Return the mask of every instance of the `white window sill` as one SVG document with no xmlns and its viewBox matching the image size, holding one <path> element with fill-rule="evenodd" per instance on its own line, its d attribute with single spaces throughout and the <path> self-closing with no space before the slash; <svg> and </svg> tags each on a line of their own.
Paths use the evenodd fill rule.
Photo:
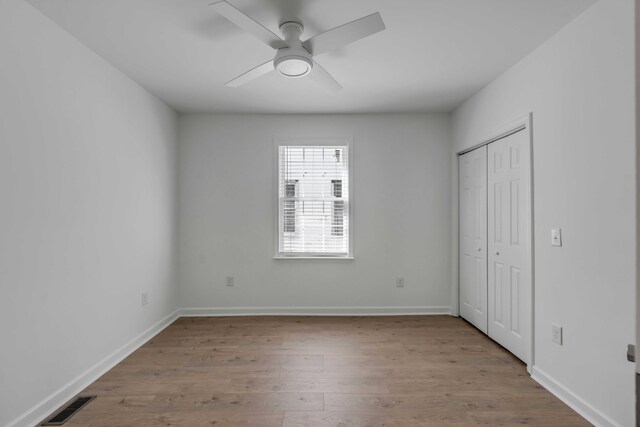
<svg viewBox="0 0 640 427">
<path fill-rule="evenodd" d="M 277 260 L 316 260 L 339 261 L 343 260 L 347 261 L 354 260 L 354 256 L 275 256 L 274 259 Z"/>
</svg>

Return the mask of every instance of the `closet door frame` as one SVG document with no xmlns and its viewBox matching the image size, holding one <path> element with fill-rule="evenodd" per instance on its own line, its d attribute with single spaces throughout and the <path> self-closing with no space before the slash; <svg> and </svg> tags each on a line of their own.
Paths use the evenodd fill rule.
<svg viewBox="0 0 640 427">
<path fill-rule="evenodd" d="M 534 185 L 533 166 L 534 162 L 533 149 L 533 139 L 532 124 L 533 114 L 530 113 L 525 116 L 506 125 L 480 140 L 480 142 L 469 148 L 458 152 L 456 158 L 456 164 L 458 164 L 460 156 L 476 149 L 480 147 L 488 145 L 493 142 L 509 136 L 517 132 L 523 131 L 527 133 L 530 167 L 530 180 L 529 195 L 530 199 L 529 210 L 529 225 L 526 230 L 529 243 L 528 252 L 530 264 L 530 274 L 531 292 L 530 299 L 531 303 L 530 318 L 530 338 L 527 370 L 531 375 L 535 357 L 535 322 L 535 294 L 534 241 L 534 200 L 533 193 Z M 460 285 L 460 261 L 459 256 L 460 250 L 458 246 L 458 253 L 457 292 L 458 298 L 454 303 L 459 305 Z M 460 213 L 458 210 L 458 216 L 457 231 L 458 237 L 460 230 Z M 458 198 L 459 196 L 459 187 L 460 183 L 457 184 Z"/>
</svg>

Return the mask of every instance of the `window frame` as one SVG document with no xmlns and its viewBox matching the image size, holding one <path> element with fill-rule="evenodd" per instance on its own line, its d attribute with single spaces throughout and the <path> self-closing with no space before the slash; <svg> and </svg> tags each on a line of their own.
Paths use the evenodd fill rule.
<svg viewBox="0 0 640 427">
<path fill-rule="evenodd" d="M 273 200 L 274 206 L 274 246 L 273 251 L 274 255 L 274 259 L 281 260 L 354 260 L 354 195 L 353 140 L 351 137 L 274 137 L 274 144 Z M 348 236 L 348 251 L 346 255 L 323 253 L 281 253 L 279 249 L 280 245 L 279 198 L 279 177 L 280 163 L 279 152 L 281 146 L 340 146 L 342 145 L 346 146 L 348 151 L 348 165 L 347 163 L 348 177 L 349 210 L 348 225 L 349 229 Z"/>
</svg>

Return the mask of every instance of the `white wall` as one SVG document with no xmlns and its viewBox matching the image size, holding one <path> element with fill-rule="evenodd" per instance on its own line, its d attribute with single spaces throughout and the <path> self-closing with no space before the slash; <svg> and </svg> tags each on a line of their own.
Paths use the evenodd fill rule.
<svg viewBox="0 0 640 427">
<path fill-rule="evenodd" d="M 635 255 L 634 48 L 634 0 L 601 0 L 529 56 L 457 109 L 452 120 L 456 152 L 476 144 L 495 130 L 533 111 L 534 155 L 535 316 L 535 377 L 545 382 L 568 400 L 599 424 L 634 425 L 634 366 L 625 360 L 625 345 L 635 342 Z M 564 326 L 564 346 L 559 346 L 551 341 L 551 323 Z M 550 246 L 550 229 L 562 227 L 564 247 L 556 248 Z"/>
<path fill-rule="evenodd" d="M 21 0 L 0 0 L 0 424 L 33 425 L 39 413 L 57 399 L 64 386 L 175 310 L 176 185 L 175 174 L 175 113 Z M 142 290 L 149 291 L 149 305 L 141 307 Z M 45 407 L 33 408 L 43 402 Z"/>
<path fill-rule="evenodd" d="M 636 116 L 636 209 L 636 248 L 640 248 L 640 172 L 637 165 L 640 165 L 640 0 L 635 0 L 635 56 L 636 106 L 635 110 Z M 640 250 L 636 250 L 636 346 L 640 343 Z M 640 419 L 640 407 L 637 403 L 639 400 L 640 390 L 638 386 L 640 383 L 640 376 L 636 376 L 636 420 Z M 636 354 L 636 372 L 640 374 L 640 358 L 640 354 Z M 640 349 L 636 348 L 636 352 L 640 353 Z"/>
<path fill-rule="evenodd" d="M 186 307 L 227 307 L 234 311 L 241 307 L 263 308 L 354 307 L 362 311 L 375 307 L 384 307 L 392 311 L 402 311 L 402 307 L 419 307 L 419 311 L 448 312 L 450 303 L 450 164 L 449 117 L 445 115 L 342 115 L 338 116 L 234 115 L 184 115 L 179 120 L 179 264 L 182 304 Z M 355 217 L 354 261 L 328 261 L 274 260 L 274 136 L 289 137 L 353 136 L 354 182 L 353 206 Z M 395 288 L 395 276 L 405 276 L 405 289 Z M 235 287 L 225 287 L 225 276 L 235 276 Z"/>
<path fill-rule="evenodd" d="M 635 66 L 636 96 L 636 159 L 636 248 L 640 248 L 640 171 L 637 166 L 640 164 L 640 0 L 635 0 L 635 57 L 636 61 Z M 636 250 L 636 345 L 640 344 L 640 250 Z M 636 372 L 640 375 L 640 357 L 636 357 Z M 640 413 L 640 405 L 636 405 L 636 414 Z M 640 394 L 640 390 L 636 388 L 636 395 Z M 636 381 L 640 381 L 640 376 L 638 376 Z"/>
</svg>

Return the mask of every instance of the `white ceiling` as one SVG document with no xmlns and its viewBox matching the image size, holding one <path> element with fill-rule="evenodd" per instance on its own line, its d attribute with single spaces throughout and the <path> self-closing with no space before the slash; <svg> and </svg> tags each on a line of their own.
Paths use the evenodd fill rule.
<svg viewBox="0 0 640 427">
<path fill-rule="evenodd" d="M 387 29 L 339 50 L 320 55 L 315 59 L 345 87 L 339 94 L 329 93 L 309 79 L 286 79 L 275 72 L 238 88 L 225 88 L 224 83 L 247 70 L 272 58 L 275 51 L 217 14 L 208 5 L 212 0 L 27 0 L 77 38 L 175 109 L 182 112 L 327 113 L 363 112 L 448 112 L 529 53 L 592 4 L 596 0 L 228 0 L 235 6 L 277 34 L 280 21 L 298 17 L 305 26 L 304 39 L 376 11 L 381 13 Z"/>
</svg>

